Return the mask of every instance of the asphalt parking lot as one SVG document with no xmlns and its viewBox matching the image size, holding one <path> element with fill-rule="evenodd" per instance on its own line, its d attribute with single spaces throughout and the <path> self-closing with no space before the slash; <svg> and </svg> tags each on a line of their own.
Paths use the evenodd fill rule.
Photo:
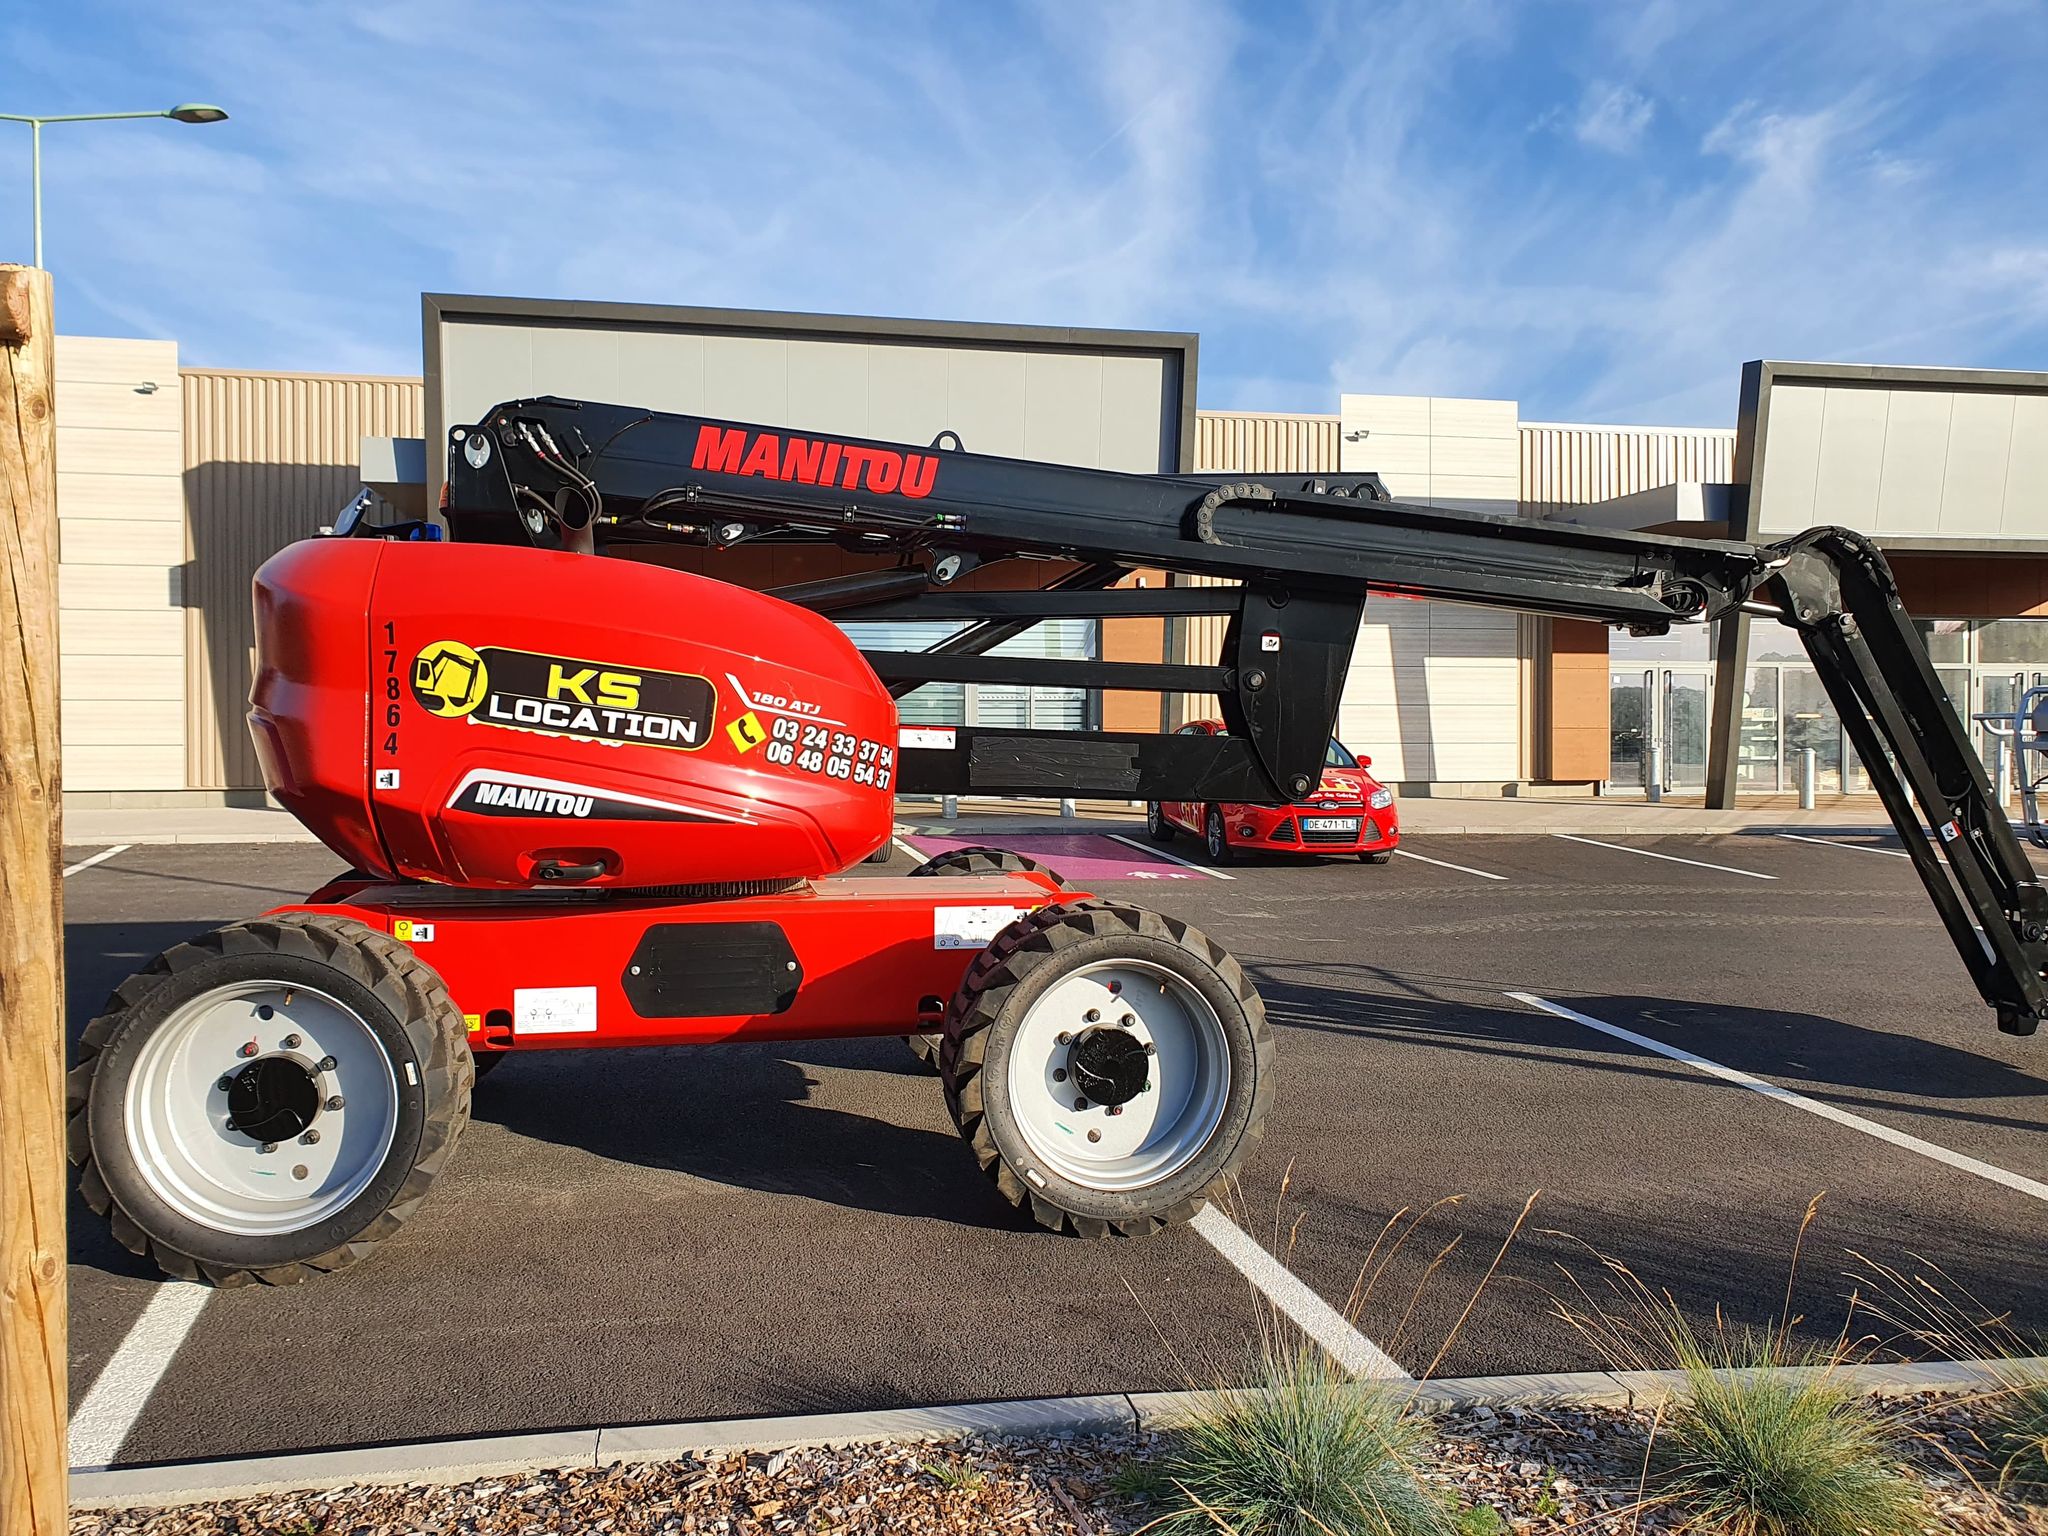
<svg viewBox="0 0 2048 1536">
<path fill-rule="evenodd" d="M 1841 1326 L 1848 1251 L 1928 1263 L 2028 1332 L 2048 1330 L 2048 1037 L 2006 1038 L 1977 999 L 1905 860 L 1882 838 L 1744 836 L 1584 841 L 1553 836 L 1414 839 L 1391 865 L 1277 860 L 1206 871 L 1190 838 L 1160 856 L 1106 838 L 1035 850 L 1101 889 L 1187 917 L 1240 957 L 1265 995 L 1280 1045 L 1277 1109 L 1232 1217 L 1340 1310 L 1390 1217 L 1437 1206 L 1382 1270 L 1356 1328 L 1409 1372 L 1465 1375 L 1601 1365 L 1550 1307 L 1569 1270 L 1591 1277 L 1590 1249 L 1613 1255 L 1703 1319 L 1774 1322 L 1801 1213 L 1824 1193 L 1802 1268 L 1799 1308 L 1816 1339 Z M 71 1274 L 73 1402 L 104 1407 L 81 1462 L 129 1463 L 558 1427 L 1187 1386 L 1240 1358 L 1264 1304 L 1217 1244 L 1186 1228 L 1140 1242 L 1088 1243 L 1039 1233 L 996 1199 L 950 1126 L 935 1081 L 888 1039 L 516 1057 L 481 1084 L 461 1150 L 411 1226 L 364 1265 L 296 1289 L 205 1293 L 160 1379 L 118 1380 L 105 1368 L 163 1288 L 74 1201 Z M 298 897 L 337 869 L 324 849 L 286 845 L 131 848 L 66 881 L 73 1034 L 121 977 L 180 936 Z M 1531 1194 L 1538 1203 L 1458 1337 L 1435 1359 Z M 1852 1117 L 1847 1124 L 1674 1058 L 1682 1051 Z M 901 874 L 929 839 L 866 871 Z"/>
</svg>

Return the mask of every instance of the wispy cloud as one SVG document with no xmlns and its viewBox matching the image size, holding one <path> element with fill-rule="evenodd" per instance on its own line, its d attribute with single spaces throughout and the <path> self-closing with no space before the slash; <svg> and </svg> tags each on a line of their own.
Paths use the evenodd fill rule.
<svg viewBox="0 0 2048 1536">
<path fill-rule="evenodd" d="M 1580 107 L 1574 131 L 1580 142 L 1618 154 L 1634 150 L 1655 116 L 1655 105 L 1649 97 L 1628 86 L 1597 81 L 1588 87 Z"/>
<path fill-rule="evenodd" d="M 2034 366 L 2048 350 L 2041 253 L 2048 248 L 2048 149 L 2039 141 L 2035 85 L 2048 69 L 2048 18 L 2038 7 L 1988 3 L 1742 11 L 1664 0 L 1626 11 L 1492 1 L 1234 8 L 1219 1 L 935 8 L 924 0 L 671 6 L 659 0 L 390 0 L 341 8 L 84 1 L 0 22 L 9 102 L 56 111 L 215 96 L 235 114 L 218 129 L 121 123 L 52 131 L 46 140 L 48 243 L 66 329 L 173 335 L 198 363 L 415 372 L 419 291 L 436 289 L 1201 330 L 1204 404 L 1330 410 L 1340 389 L 1514 395 L 1530 416 L 1729 421 L 1744 358 L 1794 354 Z M 0 252 L 26 248 L 25 197 L 0 205 Z M 0 190 L 26 176 L 26 143 L 0 133 Z"/>
</svg>

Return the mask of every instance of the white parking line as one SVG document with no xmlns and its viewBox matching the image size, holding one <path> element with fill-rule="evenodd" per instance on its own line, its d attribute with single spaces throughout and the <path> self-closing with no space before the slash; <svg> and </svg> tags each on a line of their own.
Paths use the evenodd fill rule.
<svg viewBox="0 0 2048 1536">
<path fill-rule="evenodd" d="M 115 845 L 63 869 L 62 876 L 66 878 L 112 858 L 117 855 L 128 850 L 133 845 Z"/>
<path fill-rule="evenodd" d="M 892 842 L 897 849 L 903 852 L 917 863 L 923 863 L 928 857 L 923 852 L 899 837 L 892 837 Z"/>
<path fill-rule="evenodd" d="M 1230 1219 L 1216 1205 L 1205 1205 L 1189 1225 L 1271 1302 L 1352 1375 L 1362 1379 L 1404 1381 L 1413 1377 Z"/>
<path fill-rule="evenodd" d="M 1563 839 L 1665 861 L 1672 862 L 1765 880 L 1776 880 L 1778 876 L 1661 853 L 1646 849 L 1612 843 L 1570 834 L 1554 833 L 1550 835 Z"/>
<path fill-rule="evenodd" d="M 1897 850 L 1866 844 L 1857 844 L 1841 842 L 1833 839 L 1780 832 L 1773 835 L 1787 839 L 1849 849 L 1856 851 L 1864 851 L 1902 858 L 1911 858 L 1910 854 L 1902 850 Z"/>
<path fill-rule="evenodd" d="M 1233 881 L 1235 877 L 1209 866 L 1198 864 L 1166 851 L 1158 846 L 1140 843 L 1127 835 L 1105 834 L 1109 838 L 1146 854 L 1154 855 L 1220 880 Z"/>
<path fill-rule="evenodd" d="M 1393 852 L 1397 855 L 1440 867 L 1495 881 L 1506 881 L 1509 877 L 1480 870 L 1419 854 L 1404 848 L 1396 848 Z"/>
<path fill-rule="evenodd" d="M 1507 992 L 1508 997 L 1656 1053 L 1778 1101 L 2036 1199 L 2048 1201 L 2048 1184 L 1985 1162 L 1846 1111 L 1680 1048 L 1599 1020 L 1526 992 Z"/>
<path fill-rule="evenodd" d="M 70 1417 L 68 1459 L 74 1469 L 101 1469 L 112 1463 L 212 1292 L 207 1286 L 173 1280 L 161 1285 L 99 1374 L 85 1398 Z"/>
</svg>

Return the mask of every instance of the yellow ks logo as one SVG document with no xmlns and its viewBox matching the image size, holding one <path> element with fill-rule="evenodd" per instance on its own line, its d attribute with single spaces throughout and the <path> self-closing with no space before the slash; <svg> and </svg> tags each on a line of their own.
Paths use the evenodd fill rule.
<svg viewBox="0 0 2048 1536">
<path fill-rule="evenodd" d="M 477 650 L 457 641 L 445 640 L 430 644 L 415 656 L 411 687 L 418 702 L 434 714 L 448 718 L 469 715 L 483 700 L 489 688 L 488 670 Z"/>
</svg>

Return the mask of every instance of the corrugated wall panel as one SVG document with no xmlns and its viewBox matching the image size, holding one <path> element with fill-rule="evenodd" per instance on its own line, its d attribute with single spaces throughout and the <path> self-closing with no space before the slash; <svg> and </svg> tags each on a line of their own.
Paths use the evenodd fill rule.
<svg viewBox="0 0 2048 1536">
<path fill-rule="evenodd" d="M 1681 482 L 1727 483 L 1732 481 L 1735 434 L 1732 430 L 1533 423 L 1520 424 L 1521 466 L 1520 497 L 1523 515 L 1544 516 L 1565 507 L 1589 504 Z"/>
<path fill-rule="evenodd" d="M 1232 412 L 1197 412 L 1195 470 L 1199 472 L 1338 472 L 1340 420 L 1337 416 Z"/>
<path fill-rule="evenodd" d="M 1332 415 L 1197 411 L 1194 469 L 1198 472 L 1291 473 L 1337 473 L 1340 466 L 1340 418 Z M 1175 661 L 1207 665 L 1218 660 L 1228 620 L 1224 615 L 1174 620 L 1169 648 Z M 1171 726 L 1214 715 L 1219 705 L 1213 695 L 1171 695 L 1167 714 Z M 1176 576 L 1175 586 L 1222 586 L 1235 584 L 1218 578 Z"/>
<path fill-rule="evenodd" d="M 422 436 L 424 399 L 420 379 L 184 369 L 182 376 L 184 415 L 186 563 L 187 775 L 193 789 L 260 788 L 261 778 L 243 719 L 252 672 L 250 580 L 260 563 L 277 549 L 329 522 L 359 486 L 360 438 L 367 436 Z"/>
</svg>

